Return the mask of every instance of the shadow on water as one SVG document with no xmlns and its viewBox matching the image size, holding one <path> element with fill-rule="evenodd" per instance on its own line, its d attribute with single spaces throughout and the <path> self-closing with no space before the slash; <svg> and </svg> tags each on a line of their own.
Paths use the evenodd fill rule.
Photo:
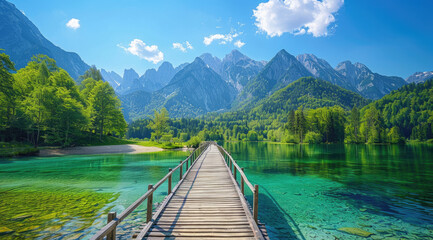
<svg viewBox="0 0 433 240">
<path fill-rule="evenodd" d="M 262 193 L 259 193 L 259 220 L 266 225 L 266 227 L 268 234 L 271 239 L 287 239 L 306 240 L 300 229 L 298 225 L 292 217 L 282 208 L 265 187 L 261 186 L 261 190 L 266 192 L 266 194 Z M 252 202 L 252 196 L 247 196 L 248 201 Z"/>
</svg>

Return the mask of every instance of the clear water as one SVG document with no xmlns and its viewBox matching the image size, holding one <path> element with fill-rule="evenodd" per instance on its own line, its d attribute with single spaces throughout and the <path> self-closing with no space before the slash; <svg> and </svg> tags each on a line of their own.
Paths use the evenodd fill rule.
<svg viewBox="0 0 433 240">
<path fill-rule="evenodd" d="M 180 151 L 162 151 L 164 152 L 130 155 L 108 155 L 74 156 L 40 158 L 40 157 L 0 160 L 0 231 L 5 227 L 14 231 L 13 233 L 0 234 L 0 239 L 87 239 L 106 223 L 106 216 L 109 211 L 121 212 L 146 192 L 149 184 L 154 184 L 167 174 L 169 168 L 177 166 L 189 153 Z M 140 208 L 129 218 L 122 225 L 125 229 L 133 225 L 133 221 L 139 221 L 146 217 L 145 204 Z M 161 202 L 167 193 L 167 182 L 154 193 L 155 202 Z M 173 177 L 173 187 L 177 182 L 180 176 L 176 173 Z"/>
<path fill-rule="evenodd" d="M 343 227 L 358 228 L 375 234 L 369 239 L 433 239 L 433 145 L 390 146 L 338 145 L 294 145 L 259 143 L 224 143 L 225 147 L 245 170 L 249 179 L 260 186 L 259 205 L 259 221 L 266 223 L 268 232 L 272 239 L 286 239 L 290 237 L 301 239 L 364 239 L 337 230 Z M 154 184 L 186 156 L 186 152 L 169 151 L 157 153 L 134 155 L 107 155 L 12 159 L 0 161 L 0 230 L 4 227 L 12 229 L 13 233 L 0 235 L 0 239 L 21 239 L 25 238 L 48 239 L 86 239 L 105 224 L 107 211 L 113 210 L 119 213 L 147 191 L 147 184 Z M 142 207 L 122 225 L 118 232 L 128 229 L 146 216 Z M 155 195 L 156 202 L 161 202 L 168 189 L 165 183 Z M 179 179 L 177 174 L 173 179 Z"/>
<path fill-rule="evenodd" d="M 250 181 L 259 185 L 259 219 L 267 225 L 268 232 L 272 239 L 287 239 L 289 235 L 299 239 L 363 239 L 363 238 L 338 231 L 342 227 L 358 228 L 374 234 L 370 238 L 377 239 L 433 239 L 433 145 L 381 146 L 355 145 L 288 145 L 261 143 L 225 143 L 224 146 L 245 170 Z"/>
</svg>

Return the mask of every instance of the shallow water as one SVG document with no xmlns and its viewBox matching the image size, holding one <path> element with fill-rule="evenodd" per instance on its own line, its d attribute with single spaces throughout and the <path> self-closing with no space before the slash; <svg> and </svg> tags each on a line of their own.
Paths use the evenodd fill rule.
<svg viewBox="0 0 433 240">
<path fill-rule="evenodd" d="M 338 231 L 342 227 L 355 227 L 375 234 L 370 239 L 396 238 L 419 239 L 433 239 L 433 146 L 423 145 L 393 146 L 337 145 L 308 145 L 304 146 L 263 143 L 224 143 L 227 150 L 231 152 L 252 182 L 260 185 L 259 204 L 259 219 L 267 225 L 268 232 L 272 239 L 286 239 L 291 236 L 298 239 L 365 239 Z M 86 239 L 106 223 L 106 212 L 115 210 L 118 214 L 145 192 L 148 184 L 154 184 L 164 176 L 170 167 L 175 167 L 188 153 L 173 151 L 165 151 L 158 153 L 131 155 L 109 155 L 11 159 L 0 161 L 0 228 L 5 227 L 12 229 L 13 233 L 0 235 L 0 239 L 20 239 L 25 238 L 48 239 Z M 119 233 L 145 218 L 145 213 L 141 207 L 119 227 Z M 166 194 L 167 187 L 165 183 L 154 195 L 156 202 L 160 202 Z M 176 174 L 172 180 L 179 179 Z M 247 197 L 251 202 L 251 193 Z"/>
<path fill-rule="evenodd" d="M 154 184 L 167 174 L 169 168 L 173 168 L 189 154 L 179 151 L 164 151 L 164 152 L 130 155 L 107 155 L 73 156 L 42 158 L 38 157 L 0 160 L 0 228 L 5 227 L 14 231 L 8 234 L 0 234 L 0 239 L 22 239 L 26 238 L 47 239 L 69 239 L 88 238 L 106 223 L 106 215 L 110 210 L 119 213 L 136 200 L 147 191 L 148 184 Z M 145 217 L 144 208 L 140 208 L 125 222 L 124 226 Z M 155 202 L 160 202 L 168 192 L 166 183 L 158 189 L 154 195 Z M 179 174 L 175 174 L 173 178 L 173 187 L 179 178 Z"/>
<path fill-rule="evenodd" d="M 362 239 L 359 237 L 338 231 L 342 227 L 358 228 L 374 234 L 370 238 L 377 239 L 390 238 L 401 239 L 433 239 L 433 145 L 381 146 L 353 145 L 287 145 L 264 143 L 224 143 L 225 147 L 245 170 L 249 179 L 260 186 L 259 203 L 259 219 L 266 224 L 270 236 L 274 239 L 285 239 L 290 235 L 298 239 Z"/>
</svg>

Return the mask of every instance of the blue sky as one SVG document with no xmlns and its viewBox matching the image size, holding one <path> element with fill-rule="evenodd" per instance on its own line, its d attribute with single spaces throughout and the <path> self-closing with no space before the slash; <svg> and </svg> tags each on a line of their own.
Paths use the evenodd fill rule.
<svg viewBox="0 0 433 240">
<path fill-rule="evenodd" d="M 364 0 L 360 1 L 326 0 L 288 0 L 284 2 L 280 0 L 220 0 L 184 1 L 176 0 L 164 1 L 122 0 L 86 0 L 63 1 L 55 0 L 11 0 L 39 29 L 45 37 L 65 50 L 78 53 L 86 63 L 108 70 L 113 70 L 121 74 L 125 68 L 133 68 L 141 75 L 146 69 L 157 67 L 165 60 L 176 66 L 182 63 L 193 61 L 195 57 L 207 52 L 221 58 L 235 48 L 252 58 L 258 60 L 270 60 L 280 49 L 285 49 L 292 54 L 311 53 L 328 61 L 334 67 L 340 62 L 346 60 L 365 63 L 372 71 L 387 75 L 396 75 L 405 78 L 417 71 L 433 71 L 433 1 L 425 0 Z M 67 23 L 72 19 L 79 19 L 79 29 L 76 21 L 72 20 L 68 28 Z M 191 45 L 192 49 L 188 48 L 187 42 Z"/>
</svg>

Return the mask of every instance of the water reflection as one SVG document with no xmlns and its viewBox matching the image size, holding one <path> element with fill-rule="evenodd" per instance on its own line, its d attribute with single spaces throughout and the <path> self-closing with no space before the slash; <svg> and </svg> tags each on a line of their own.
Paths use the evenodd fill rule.
<svg viewBox="0 0 433 240">
<path fill-rule="evenodd" d="M 430 230 L 433 224 L 433 190 L 431 182 L 433 175 L 433 145 L 384 145 L 380 146 L 370 145 L 294 145 L 263 143 L 241 143 L 225 143 L 224 147 L 233 154 L 234 158 L 238 160 L 239 165 L 245 168 L 248 176 L 255 182 L 268 187 L 270 194 L 279 201 L 290 201 L 291 196 L 284 195 L 290 190 L 290 186 L 283 186 L 269 182 L 271 181 L 294 185 L 291 179 L 298 182 L 305 179 L 312 179 L 312 183 L 300 185 L 300 191 L 305 191 L 312 195 L 323 194 L 323 199 L 319 197 L 306 197 L 302 195 L 304 201 L 309 201 L 313 204 L 328 204 L 320 201 L 328 201 L 330 197 L 357 210 L 362 209 L 362 214 L 367 215 L 390 217 L 397 220 L 388 224 L 394 224 L 398 220 Z M 331 181 L 331 185 L 326 188 L 314 189 L 321 179 Z M 348 220 L 355 224 L 359 221 L 355 219 Z M 305 219 L 297 219 L 305 222 Z M 325 218 L 329 216 L 321 216 Z"/>
</svg>

